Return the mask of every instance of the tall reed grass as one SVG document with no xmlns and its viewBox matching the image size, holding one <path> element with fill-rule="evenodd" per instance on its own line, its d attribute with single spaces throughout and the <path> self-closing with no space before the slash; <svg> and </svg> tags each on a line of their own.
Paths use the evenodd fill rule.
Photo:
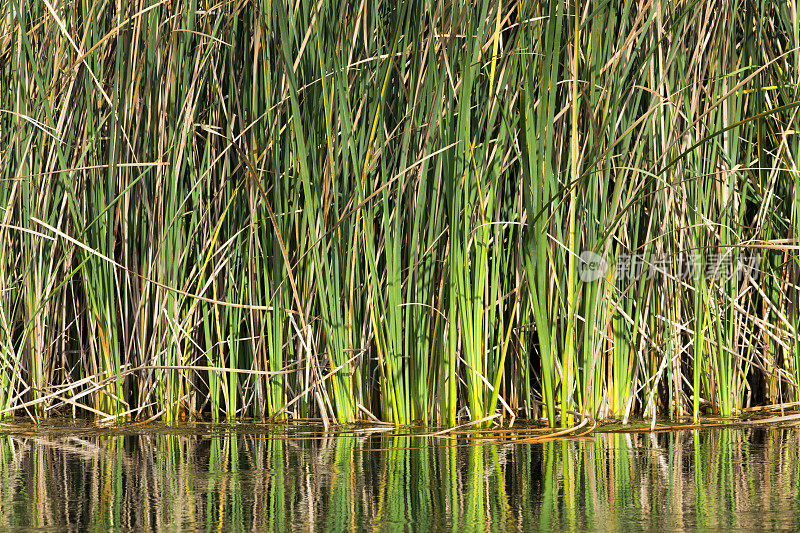
<svg viewBox="0 0 800 533">
<path fill-rule="evenodd" d="M 0 5 L 0 415 L 88 414 L 102 421 L 201 416 L 219 419 L 312 417 L 342 424 L 360 419 L 446 425 L 524 415 L 568 426 L 578 417 L 699 416 L 704 409 L 727 416 L 756 403 L 798 402 L 798 319 L 798 91 L 800 32 L 794 2 L 757 0 L 558 2 L 485 0 L 473 2 L 231 2 L 1 0 Z M 609 267 L 587 277 L 587 258 L 602 259 Z M 744 265 L 739 275 L 713 275 L 716 267 Z"/>
</svg>

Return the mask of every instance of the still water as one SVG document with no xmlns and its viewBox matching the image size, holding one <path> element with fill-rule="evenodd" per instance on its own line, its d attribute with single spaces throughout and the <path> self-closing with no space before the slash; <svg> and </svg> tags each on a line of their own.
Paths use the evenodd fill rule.
<svg viewBox="0 0 800 533">
<path fill-rule="evenodd" d="M 100 430 L 89 427 L 64 426 L 0 435 L 0 529 L 53 531 L 208 530 L 346 531 L 351 530 L 410 531 L 561 530 L 800 529 L 800 429 L 714 429 L 656 433 L 604 433 L 588 438 L 532 444 L 492 443 L 470 439 L 352 431 L 328 436 L 307 426 L 193 426 L 186 428 L 151 427 L 135 430 Z"/>
</svg>

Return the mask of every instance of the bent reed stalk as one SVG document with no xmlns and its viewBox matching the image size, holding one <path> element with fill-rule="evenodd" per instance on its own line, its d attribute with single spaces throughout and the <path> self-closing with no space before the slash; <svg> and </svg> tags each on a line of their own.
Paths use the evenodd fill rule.
<svg viewBox="0 0 800 533">
<path fill-rule="evenodd" d="M 637 0 L 554 2 L 491 0 L 471 2 L 237 2 L 0 0 L 0 416 L 96 415 L 101 421 L 208 416 L 211 420 L 321 418 L 327 425 L 364 419 L 451 426 L 509 415 L 545 419 L 553 426 L 578 424 L 578 415 L 595 418 L 732 416 L 751 404 L 800 402 L 798 346 L 799 124 L 800 29 L 793 2 L 759 0 L 652 2 Z"/>
</svg>

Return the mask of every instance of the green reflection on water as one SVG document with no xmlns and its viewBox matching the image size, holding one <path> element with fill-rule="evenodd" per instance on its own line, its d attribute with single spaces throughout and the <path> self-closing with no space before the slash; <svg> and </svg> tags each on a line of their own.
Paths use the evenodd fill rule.
<svg viewBox="0 0 800 533">
<path fill-rule="evenodd" d="M 189 430 L 162 429 L 111 433 L 85 428 L 38 432 L 34 435 L 0 437 L 0 528 L 47 528 L 74 530 L 186 529 L 206 531 L 266 530 L 284 531 L 431 530 L 459 531 L 679 529 L 800 528 L 800 434 L 797 430 L 721 429 L 654 434 L 601 434 L 589 439 L 554 441 L 539 445 L 479 444 L 471 441 L 384 433 L 343 436 L 302 435 L 275 428 L 249 426 L 246 431 L 216 426 L 199 426 Z"/>
</svg>

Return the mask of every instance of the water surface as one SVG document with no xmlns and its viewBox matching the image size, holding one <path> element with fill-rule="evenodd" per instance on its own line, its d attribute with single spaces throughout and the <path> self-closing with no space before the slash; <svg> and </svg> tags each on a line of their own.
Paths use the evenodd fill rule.
<svg viewBox="0 0 800 533">
<path fill-rule="evenodd" d="M 154 427 L 127 430 L 66 426 L 0 435 L 0 529 L 70 531 L 191 530 L 196 531 L 277 530 L 281 531 L 416 530 L 480 531 L 561 530 L 800 529 L 800 432 L 796 429 L 710 429 L 648 434 L 604 433 L 588 438 L 547 442 L 542 444 L 487 443 L 468 439 L 352 431 L 330 436 L 312 427 L 196 425 L 184 428 Z"/>
</svg>

